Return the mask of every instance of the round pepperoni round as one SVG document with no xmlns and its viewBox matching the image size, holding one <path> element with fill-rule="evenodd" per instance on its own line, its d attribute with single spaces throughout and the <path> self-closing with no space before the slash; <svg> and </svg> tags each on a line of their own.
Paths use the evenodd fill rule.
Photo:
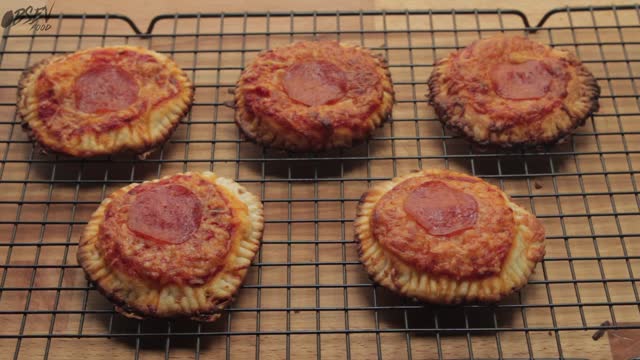
<svg viewBox="0 0 640 360">
<path fill-rule="evenodd" d="M 81 75 L 75 82 L 74 88 L 76 107 L 81 111 L 88 113 L 100 113 L 120 110 L 126 108 L 137 100 L 138 94 L 138 86 L 131 74 L 118 67 L 107 65 L 90 69 Z"/>
<path fill-rule="evenodd" d="M 196 194 L 184 186 L 176 184 L 168 184 L 164 185 L 146 185 L 134 190 L 138 192 L 135 199 L 129 209 L 128 228 L 137 235 L 149 239 L 166 243 L 178 244 L 187 241 L 190 235 L 197 230 L 200 225 L 202 214 L 202 206 Z"/>
<path fill-rule="evenodd" d="M 343 71 L 336 66 L 326 61 L 312 61 L 310 62 L 298 63 L 289 68 L 286 73 L 283 80 L 285 89 L 290 98 L 309 106 L 323 105 L 332 103 L 344 97 L 345 79 L 345 75 Z"/>
<path fill-rule="evenodd" d="M 430 181 L 424 183 L 409 194 L 404 204 L 404 208 L 407 213 L 431 235 L 449 235 L 469 228 L 476 224 L 478 213 L 478 205 L 474 197 L 451 187 L 440 181 Z"/>
<path fill-rule="evenodd" d="M 498 65 L 491 71 L 491 79 L 496 92 L 500 96 L 507 99 L 518 100 L 536 99 L 544 97 L 550 89 L 550 85 L 553 78 L 551 74 L 540 61 L 532 60 L 517 64 L 504 63 Z"/>
</svg>

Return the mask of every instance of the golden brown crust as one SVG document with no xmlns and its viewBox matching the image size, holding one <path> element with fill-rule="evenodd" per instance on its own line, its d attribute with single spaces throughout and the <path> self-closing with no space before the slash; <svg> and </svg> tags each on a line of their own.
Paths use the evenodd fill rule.
<svg viewBox="0 0 640 360">
<path fill-rule="evenodd" d="M 541 261 L 544 255 L 544 230 L 540 222 L 531 214 L 511 201 L 506 195 L 497 188 L 471 176 L 446 170 L 428 170 L 413 173 L 376 185 L 363 194 L 359 203 L 355 223 L 355 232 L 361 261 L 373 280 L 399 294 L 434 303 L 454 303 L 475 301 L 490 302 L 497 301 L 525 285 L 537 262 Z M 430 235 L 417 227 L 414 218 L 407 214 L 400 203 L 388 200 L 397 196 L 400 202 L 406 201 L 407 193 L 418 185 L 433 181 L 443 182 L 475 197 L 478 202 L 478 219 L 474 227 L 448 237 Z M 490 261 L 490 256 L 505 249 L 502 260 L 497 254 L 499 262 Z M 489 221 L 498 222 L 508 229 L 495 229 Z M 506 230 L 511 238 L 507 239 L 500 232 Z M 483 243 L 482 247 L 475 247 L 479 242 Z M 501 249 L 505 244 L 509 248 Z"/>
<path fill-rule="evenodd" d="M 366 138 L 390 116 L 394 98 L 390 74 L 384 59 L 361 47 L 342 44 L 332 41 L 302 41 L 280 48 L 262 52 L 242 73 L 235 90 L 236 123 L 248 139 L 264 145 L 294 151 L 319 151 L 332 148 L 347 147 Z M 305 81 L 320 84 L 308 94 L 302 94 Z M 294 79 L 310 74 L 308 79 Z"/>
<path fill-rule="evenodd" d="M 115 212 L 126 213 L 135 196 L 130 196 L 142 184 L 132 184 L 118 190 L 105 199 L 92 216 L 86 227 L 79 245 L 77 257 L 88 278 L 102 294 L 111 300 L 124 315 L 137 318 L 157 317 L 162 318 L 187 317 L 200 321 L 214 321 L 240 287 L 253 258 L 259 248 L 263 227 L 262 204 L 257 198 L 232 180 L 219 177 L 210 172 L 180 174 L 144 183 L 146 187 L 152 185 L 178 184 L 194 191 L 203 204 L 203 209 L 226 214 L 216 217 L 205 211 L 199 228 L 187 241 L 176 244 L 161 243 L 140 237 L 127 229 L 126 219 L 108 214 Z M 212 239 L 216 248 L 209 249 L 206 243 L 208 238 Z M 228 231 L 230 236 L 221 238 L 218 233 Z M 212 187 L 216 189 L 214 195 L 205 195 Z M 171 258 L 173 263 L 161 264 Z"/>
<path fill-rule="evenodd" d="M 78 157 L 88 157 L 111 154 L 126 151 L 142 154 L 158 146 L 168 139 L 183 117 L 190 109 L 193 99 L 193 85 L 184 72 L 168 57 L 145 48 L 130 46 L 115 46 L 102 48 L 92 48 L 65 55 L 53 56 L 35 64 L 24 72 L 19 82 L 18 111 L 22 118 L 22 125 L 32 138 L 46 150 Z M 92 96 L 92 92 L 102 88 L 98 85 L 85 89 L 93 85 L 90 79 L 80 86 L 83 76 L 91 72 L 107 69 L 126 77 L 129 82 L 114 81 L 118 85 L 108 84 L 117 89 L 126 89 L 126 84 L 131 83 L 131 95 L 135 94 L 130 103 L 121 101 L 114 109 L 94 109 L 83 106 L 83 99 L 105 99 L 109 96 Z M 102 74 L 114 78 L 113 74 Z"/>
<path fill-rule="evenodd" d="M 584 123 L 589 116 L 599 108 L 598 100 L 600 89 L 594 77 L 584 65 L 571 53 L 550 47 L 522 37 L 501 35 L 477 41 L 437 62 L 428 82 L 429 92 L 429 102 L 433 105 L 440 120 L 450 129 L 479 144 L 492 144 L 504 147 L 551 144 L 561 141 Z M 496 68 L 523 65 L 528 61 L 539 74 L 530 81 L 539 84 L 542 96 L 505 96 L 504 89 L 497 85 Z M 522 92 L 523 88 L 518 88 L 518 79 L 503 80 L 507 91 Z"/>
</svg>

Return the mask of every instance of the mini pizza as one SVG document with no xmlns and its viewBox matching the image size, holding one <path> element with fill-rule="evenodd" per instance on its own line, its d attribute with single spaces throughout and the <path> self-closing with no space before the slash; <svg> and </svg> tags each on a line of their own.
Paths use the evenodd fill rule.
<svg viewBox="0 0 640 360">
<path fill-rule="evenodd" d="M 127 186 L 116 191 L 106 198 L 92 216 L 80 240 L 77 257 L 88 278 L 98 290 L 116 305 L 116 310 L 126 316 L 136 318 L 169 318 L 188 317 L 194 320 L 207 322 L 216 320 L 238 290 L 259 247 L 263 229 L 263 211 L 261 202 L 237 183 L 209 172 L 179 174 L 157 180 Z"/>
<path fill-rule="evenodd" d="M 235 121 L 246 137 L 255 142 L 271 147 L 300 152 L 318 151 L 349 146 L 365 139 L 390 116 L 394 100 L 394 94 L 390 76 L 385 60 L 358 46 L 347 45 L 332 41 L 300 41 L 287 46 L 262 52 L 242 73 L 235 89 Z"/>
<path fill-rule="evenodd" d="M 373 280 L 399 294 L 434 303 L 447 304 L 476 301 L 495 302 L 525 285 L 536 264 L 542 260 L 545 252 L 543 227 L 536 217 L 514 203 L 502 191 L 478 178 L 464 174 L 446 170 L 428 170 L 409 174 L 375 186 L 363 195 L 358 205 L 355 230 L 361 261 Z"/>
<path fill-rule="evenodd" d="M 437 62 L 429 80 L 429 99 L 441 121 L 449 128 L 476 143 L 484 145 L 490 144 L 506 147 L 521 145 L 539 145 L 556 143 L 563 140 L 579 126 L 583 125 L 588 117 L 599 108 L 598 100 L 600 89 L 595 79 L 588 69 L 571 53 L 550 47 L 520 36 L 497 36 L 477 41 Z"/>
<path fill-rule="evenodd" d="M 88 49 L 65 55 L 50 57 L 36 64 L 24 72 L 19 83 L 18 110 L 23 120 L 23 126 L 34 140 L 46 150 L 78 157 L 89 157 L 127 151 L 142 154 L 151 150 L 166 141 L 192 104 L 193 86 L 185 73 L 170 58 L 145 48 L 129 46 L 115 46 Z"/>
</svg>

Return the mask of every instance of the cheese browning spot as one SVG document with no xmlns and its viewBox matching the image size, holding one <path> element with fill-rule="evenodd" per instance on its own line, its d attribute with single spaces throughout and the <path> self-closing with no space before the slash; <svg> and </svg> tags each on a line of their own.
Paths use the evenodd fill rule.
<svg viewBox="0 0 640 360">
<path fill-rule="evenodd" d="M 533 60 L 518 64 L 502 63 L 494 67 L 490 74 L 494 89 L 499 96 L 506 99 L 517 100 L 530 100 L 542 98 L 549 92 L 553 78 L 552 74 L 546 69 L 542 62 Z"/>
<path fill-rule="evenodd" d="M 75 103 L 78 110 L 88 113 L 102 113 L 120 110 L 127 107 L 137 100 L 139 88 L 131 74 L 118 67 L 110 65 L 100 65 L 100 66 L 92 68 L 81 75 L 76 79 L 74 86 Z"/>
<path fill-rule="evenodd" d="M 284 88 L 290 98 L 305 105 L 312 106 L 332 104 L 344 97 L 346 92 L 346 74 L 334 64 L 324 61 L 310 61 L 295 64 L 287 69 L 283 79 Z"/>
<path fill-rule="evenodd" d="M 151 184 L 139 186 L 131 191 L 137 193 L 135 199 L 130 206 L 127 226 L 132 232 L 141 237 L 163 243 L 179 244 L 189 240 L 191 235 L 199 228 L 203 212 L 202 205 L 198 197 L 189 189 L 181 185 L 174 184 L 158 185 Z"/>
<path fill-rule="evenodd" d="M 408 195 L 404 203 L 404 210 L 421 226 L 430 234 L 437 236 L 450 235 L 469 228 L 473 227 L 476 223 L 478 215 L 478 204 L 474 197 L 451 187 L 440 181 L 429 181 L 420 185 Z"/>
</svg>

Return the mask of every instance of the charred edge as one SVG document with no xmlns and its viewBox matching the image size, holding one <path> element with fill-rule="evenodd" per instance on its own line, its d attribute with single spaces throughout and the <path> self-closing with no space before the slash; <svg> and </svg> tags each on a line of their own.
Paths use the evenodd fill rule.
<svg viewBox="0 0 640 360">
<path fill-rule="evenodd" d="M 211 322 L 217 320 L 222 314 L 226 306 L 234 300 L 233 296 L 237 293 L 238 289 L 237 287 L 232 294 L 225 298 L 217 299 L 206 309 L 192 313 L 182 313 L 171 316 L 164 316 L 158 313 L 157 308 L 152 306 L 144 309 L 128 303 L 122 298 L 109 291 L 98 282 L 91 280 L 87 273 L 87 279 L 94 285 L 98 292 L 108 299 L 115 307 L 116 311 L 126 317 L 138 319 L 180 319 L 189 318 L 196 321 L 205 322 Z"/>
<path fill-rule="evenodd" d="M 17 111 L 21 119 L 21 127 L 26 133 L 29 139 L 39 145 L 41 153 L 46 154 L 52 152 L 56 152 L 52 147 L 48 146 L 42 138 L 32 128 L 26 119 L 27 114 L 25 106 L 27 98 L 27 94 L 25 94 L 28 82 L 37 80 L 32 78 L 34 78 L 40 69 L 57 59 L 64 57 L 66 55 L 59 55 L 43 59 L 37 62 L 23 71 L 18 83 L 17 96 Z"/>
<path fill-rule="evenodd" d="M 531 138 L 521 141 L 501 142 L 479 141 L 465 131 L 464 125 L 460 125 L 458 118 L 450 115 L 447 108 L 435 99 L 439 89 L 438 81 L 440 76 L 436 65 L 428 81 L 429 94 L 427 94 L 428 103 L 434 107 L 438 119 L 445 127 L 456 135 L 471 143 L 492 149 L 523 149 L 560 144 L 570 137 L 578 127 L 583 126 L 591 115 L 599 110 L 599 99 L 601 88 L 591 73 L 583 67 L 581 71 L 582 76 L 586 77 L 584 83 L 590 91 L 588 99 L 589 105 L 588 109 L 582 116 L 572 116 L 568 114 L 572 121 L 572 126 L 560 132 L 553 137 L 542 141 Z"/>
</svg>

